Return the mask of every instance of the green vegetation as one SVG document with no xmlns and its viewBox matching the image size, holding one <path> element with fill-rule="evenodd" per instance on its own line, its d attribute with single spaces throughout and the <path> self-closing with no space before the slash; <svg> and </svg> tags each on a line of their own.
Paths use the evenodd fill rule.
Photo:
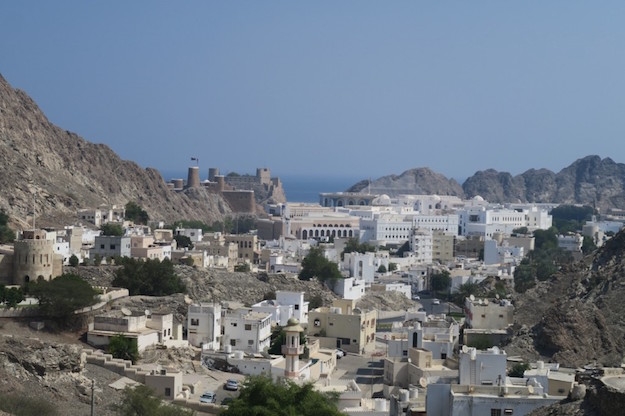
<svg viewBox="0 0 625 416">
<path fill-rule="evenodd" d="M 0 303 L 5 303 L 5 308 L 12 308 L 16 307 L 18 303 L 22 302 L 25 299 L 24 294 L 21 288 L 12 287 L 7 289 L 4 285 L 0 284 Z"/>
<path fill-rule="evenodd" d="M 385 265 L 381 264 L 378 269 L 377 272 L 380 273 L 386 273 L 387 271 L 387 269 Z"/>
<path fill-rule="evenodd" d="M 149 217 L 146 211 L 140 206 L 136 203 L 131 201 L 126 204 L 125 209 L 125 219 L 131 221 L 135 224 L 140 224 L 147 225 L 148 221 L 149 221 Z"/>
<path fill-rule="evenodd" d="M 123 236 L 124 232 L 121 226 L 122 225 L 111 223 L 106 223 L 101 226 L 100 229 L 102 231 L 102 235 L 109 236 Z"/>
<path fill-rule="evenodd" d="M 551 216 L 552 214 L 553 224 L 562 235 L 568 232 L 576 232 L 581 230 L 586 221 L 590 221 L 594 212 L 593 207 L 585 206 L 561 205 L 551 210 Z"/>
<path fill-rule="evenodd" d="M 220 232 L 232 234 L 244 234 L 249 232 L 255 228 L 256 224 L 256 219 L 252 216 L 239 216 L 234 218 L 230 217 L 226 217 L 223 222 L 221 221 L 217 221 L 210 225 L 198 220 L 179 220 L 166 227 L 172 229 L 180 228 L 201 229 L 203 233 L 214 232 Z"/>
<path fill-rule="evenodd" d="M 253 376 L 247 378 L 242 387 L 240 396 L 232 401 L 226 410 L 219 414 L 224 416 L 317 416 L 321 415 L 328 416 L 336 416 L 345 415 L 337 409 L 337 396 L 316 391 L 310 382 L 301 386 L 289 381 L 275 385 L 271 378 L 263 376 Z"/>
<path fill-rule="evenodd" d="M 323 306 L 323 299 L 321 295 L 317 294 L 306 300 L 309 302 L 309 310 L 312 310 Z"/>
<path fill-rule="evenodd" d="M 47 399 L 43 397 L 37 397 L 15 392 L 16 393 L 0 393 L 0 411 L 6 412 L 11 415 L 18 416 L 39 416 L 43 415 L 50 416 L 55 416 L 59 414 L 56 406 Z"/>
<path fill-rule="evenodd" d="M 69 259 L 69 265 L 72 267 L 77 267 L 79 264 L 79 259 L 76 255 L 72 255 Z"/>
<path fill-rule="evenodd" d="M 119 334 L 110 338 L 109 344 L 107 349 L 108 353 L 112 354 L 114 358 L 129 360 L 134 364 L 139 358 L 138 348 L 136 339 L 128 338 L 121 334 Z"/>
<path fill-rule="evenodd" d="M 514 364 L 508 372 L 508 376 L 511 377 L 516 377 L 520 378 L 524 376 L 524 372 L 529 369 L 530 369 L 530 365 L 528 363 L 522 362 L 523 363 L 518 363 Z"/>
<path fill-rule="evenodd" d="M 430 282 L 431 284 L 431 289 L 437 292 L 446 292 L 451 284 L 451 280 L 450 273 L 445 270 L 440 272 L 432 274 Z"/>
<path fill-rule="evenodd" d="M 598 249 L 597 248 L 597 247 L 593 240 L 593 238 L 588 236 L 584 236 L 583 238 L 582 251 L 585 255 L 589 254 Z"/>
<path fill-rule="evenodd" d="M 574 260 L 571 253 L 558 247 L 557 236 L 557 230 L 553 227 L 547 230 L 538 230 L 534 231 L 535 243 L 535 248 L 521 263 L 516 269 L 514 275 L 515 291 L 522 293 L 536 284 L 536 279 L 543 281 L 549 279 L 562 265 L 569 264 Z"/>
<path fill-rule="evenodd" d="M 454 296 L 456 304 L 463 305 L 466 298 L 471 296 L 469 295 L 476 295 L 479 289 L 479 285 L 475 283 L 467 282 L 467 283 L 460 285 L 457 292 Z"/>
<path fill-rule="evenodd" d="M 126 387 L 123 392 L 122 402 L 114 407 L 118 415 L 125 416 L 192 416 L 195 412 L 175 405 L 163 403 L 160 398 L 155 396 L 155 392 L 150 388 L 144 385 L 140 384 L 135 387 Z"/>
<path fill-rule="evenodd" d="M 130 295 L 166 296 L 175 293 L 186 293 L 186 288 L 179 276 L 175 273 L 173 265 L 171 261 L 166 259 L 161 262 L 159 259 L 149 259 L 145 260 L 129 258 L 123 258 L 116 264 L 121 264 L 123 267 L 116 271 L 116 276 L 112 282 L 113 286 L 128 288 Z"/>
<path fill-rule="evenodd" d="M 8 223 L 9 217 L 3 209 L 0 212 L 0 243 L 6 243 L 13 242 L 15 238 L 15 232 L 9 228 Z"/>
<path fill-rule="evenodd" d="M 93 265 L 96 266 L 100 266 L 100 265 L 102 261 L 102 256 L 100 254 L 96 254 L 93 259 Z"/>
<path fill-rule="evenodd" d="M 515 234 L 528 234 L 529 232 L 528 228 L 524 226 L 522 227 L 521 227 L 513 229 L 512 233 Z"/>
<path fill-rule="evenodd" d="M 179 249 L 186 248 L 190 250 L 192 250 L 194 246 L 193 245 L 191 240 L 190 237 L 183 235 L 177 235 L 173 237 L 177 244 L 177 248 Z"/>
<path fill-rule="evenodd" d="M 478 335 L 473 337 L 472 341 L 467 343 L 467 346 L 475 348 L 479 350 L 485 350 L 489 348 L 493 347 L 493 343 L 492 343 L 487 335 Z"/>
<path fill-rule="evenodd" d="M 367 243 L 359 243 L 358 238 L 349 238 L 346 243 L 344 248 L 341 254 L 341 258 L 344 258 L 344 254 L 354 252 L 362 253 L 371 252 L 375 252 L 376 250 L 375 246 Z"/>
<path fill-rule="evenodd" d="M 249 263 L 241 263 L 234 266 L 234 271 L 237 272 L 248 272 L 251 270 L 250 267 Z"/>
<path fill-rule="evenodd" d="M 324 256 L 322 248 L 318 247 L 312 247 L 307 255 L 302 262 L 302 268 L 299 275 L 299 280 L 310 280 L 316 277 L 319 281 L 332 284 L 342 277 L 337 264 L 329 260 Z"/>
<path fill-rule="evenodd" d="M 53 318 L 66 319 L 71 317 L 74 311 L 97 303 L 97 296 L 99 292 L 79 276 L 72 274 L 65 274 L 49 281 L 41 280 L 29 282 L 26 287 L 27 293 L 39 300 L 39 306 L 41 311 L 45 316 Z"/>
<path fill-rule="evenodd" d="M 388 270 L 389 272 L 393 272 L 393 271 L 397 270 L 397 264 L 392 262 L 389 262 Z"/>
</svg>

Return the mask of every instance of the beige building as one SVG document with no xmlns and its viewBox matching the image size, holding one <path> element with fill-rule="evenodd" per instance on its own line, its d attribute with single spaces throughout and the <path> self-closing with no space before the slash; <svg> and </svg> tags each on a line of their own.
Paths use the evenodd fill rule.
<svg viewBox="0 0 625 416">
<path fill-rule="evenodd" d="M 361 354 L 375 350 L 375 337 L 377 314 L 377 310 L 363 311 L 355 307 L 356 300 L 338 299 L 333 302 L 333 307 L 323 307 L 310 311 L 308 316 L 308 335 L 323 339 L 322 346 L 330 346 L 327 341 L 334 341 L 335 347 L 340 347 L 350 352 Z"/>
<path fill-rule="evenodd" d="M 446 366 L 446 360 L 432 359 L 432 352 L 421 348 L 408 348 L 408 357 L 388 357 L 384 359 L 384 384 L 407 388 L 412 385 L 415 386 L 419 385 L 424 381 L 427 383 L 448 382 L 457 381 L 458 375 L 458 370 Z"/>
<path fill-rule="evenodd" d="M 452 234 L 445 233 L 444 231 L 438 230 L 434 230 L 432 236 L 432 260 L 437 261 L 442 263 L 454 261 L 455 257 L 455 241 L 456 237 Z"/>
<path fill-rule="evenodd" d="M 252 263 L 256 263 L 260 252 L 260 245 L 257 236 L 253 234 L 233 234 L 225 236 L 225 243 L 232 243 L 236 244 L 238 251 L 238 259 Z"/>
<path fill-rule="evenodd" d="M 145 385 L 151 388 L 159 395 L 167 399 L 173 400 L 176 396 L 182 392 L 183 382 L 183 374 L 181 371 L 171 368 L 164 368 L 160 367 L 153 370 L 148 374 L 145 375 Z"/>
<path fill-rule="evenodd" d="M 63 256 L 54 253 L 54 241 L 47 239 L 46 231 L 42 230 L 25 230 L 20 234 L 18 239 L 14 243 L 13 268 L 13 284 L 23 285 L 29 281 L 39 279 L 50 280 L 63 274 Z"/>
<path fill-rule="evenodd" d="M 131 238 L 131 256 L 136 258 L 153 259 L 157 259 L 162 261 L 164 258 L 163 248 L 161 246 L 155 245 L 155 237 L 148 235 L 132 235 Z"/>
</svg>

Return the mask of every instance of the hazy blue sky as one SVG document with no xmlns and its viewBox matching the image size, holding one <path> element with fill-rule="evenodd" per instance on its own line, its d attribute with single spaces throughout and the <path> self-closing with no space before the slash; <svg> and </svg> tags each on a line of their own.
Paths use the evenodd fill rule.
<svg viewBox="0 0 625 416">
<path fill-rule="evenodd" d="M 32 96 L 52 122 L 93 142 L 106 143 L 123 158 L 159 169 L 185 171 L 192 156 L 199 156 L 203 174 L 210 165 L 224 172 L 253 173 L 258 166 L 268 166 L 276 175 L 305 174 L 375 177 L 425 165 L 450 177 L 463 178 L 488 167 L 518 174 L 530 168 L 546 167 L 557 171 L 584 155 L 597 154 L 625 163 L 625 1 L 526 1 L 230 1 L 16 1 L 0 3 L 0 72 L 11 84 Z"/>
</svg>

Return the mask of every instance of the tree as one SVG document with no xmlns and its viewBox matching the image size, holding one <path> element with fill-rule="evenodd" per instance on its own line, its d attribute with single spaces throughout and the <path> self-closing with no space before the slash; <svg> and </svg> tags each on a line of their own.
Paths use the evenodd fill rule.
<svg viewBox="0 0 625 416">
<path fill-rule="evenodd" d="M 438 273 L 433 274 L 431 277 L 431 288 L 435 291 L 440 292 L 444 292 L 451 286 L 451 280 L 450 273 L 445 270 Z"/>
<path fill-rule="evenodd" d="M 139 355 L 137 341 L 136 339 L 128 338 L 121 334 L 119 334 L 110 338 L 109 344 L 107 349 L 108 353 L 112 354 L 114 358 L 117 358 L 126 360 L 130 360 L 133 364 L 139 359 Z"/>
<path fill-rule="evenodd" d="M 269 354 L 278 355 L 282 355 L 282 347 L 286 342 L 286 334 L 282 326 L 277 325 L 272 329 L 271 340 L 270 346 L 268 352 Z M 306 345 L 306 336 L 301 333 L 299 345 Z"/>
<path fill-rule="evenodd" d="M 122 416 L 193 416 L 193 411 L 174 405 L 163 403 L 160 398 L 155 396 L 154 390 L 142 384 L 133 387 L 127 386 L 122 393 L 122 399 L 120 404 L 114 406 L 118 414 Z"/>
<path fill-rule="evenodd" d="M 136 224 L 142 224 L 147 225 L 148 221 L 149 221 L 149 217 L 146 211 L 140 206 L 136 203 L 131 201 L 126 204 L 125 209 L 125 214 L 124 218 L 131 221 Z"/>
<path fill-rule="evenodd" d="M 319 294 L 315 294 L 317 295 L 312 296 L 309 301 L 309 310 L 312 310 L 320 307 L 323 306 L 323 299 L 321 295 Z"/>
<path fill-rule="evenodd" d="M 119 261 L 123 267 L 117 270 L 116 276 L 112 282 L 113 286 L 128 288 L 130 295 L 166 296 L 175 293 L 186 293 L 186 287 L 180 278 L 175 272 L 172 262 L 168 259 L 163 260 L 162 262 L 158 259 L 149 259 L 145 260 L 129 258 L 124 258 Z"/>
<path fill-rule="evenodd" d="M 58 410 L 54 404 L 45 397 L 41 397 L 33 395 L 14 392 L 11 393 L 0 393 L 0 411 L 13 415 L 20 416 L 38 416 L 42 415 L 51 416 L 55 416 L 59 414 Z"/>
<path fill-rule="evenodd" d="M 78 266 L 80 262 L 78 257 L 76 255 L 72 255 L 69 259 L 69 265 L 72 267 L 76 267 Z"/>
<path fill-rule="evenodd" d="M 381 264 L 378 269 L 377 272 L 380 273 L 386 273 L 387 271 L 387 269 L 385 265 L 383 264 Z"/>
<path fill-rule="evenodd" d="M 465 299 L 471 295 L 476 295 L 479 287 L 477 283 L 468 282 L 459 286 L 457 296 L 456 294 L 457 303 L 463 304 Z"/>
<path fill-rule="evenodd" d="M 106 223 L 101 226 L 100 229 L 102 233 L 102 235 L 109 236 L 123 236 L 124 232 L 121 226 L 122 225 L 111 223 Z"/>
<path fill-rule="evenodd" d="M 299 280 L 310 280 L 315 277 L 323 282 L 334 282 L 342 277 L 337 264 L 328 260 L 323 254 L 323 250 L 319 247 L 312 247 L 307 255 L 302 262 L 302 268 L 299 275 Z"/>
<path fill-rule="evenodd" d="M 341 254 L 341 258 L 344 258 L 344 254 L 354 252 L 362 253 L 371 252 L 376 252 L 376 247 L 368 243 L 359 243 L 359 240 L 356 238 L 349 238 L 346 243 L 344 248 Z"/>
<path fill-rule="evenodd" d="M 93 261 L 93 265 L 96 266 L 100 266 L 100 265 L 102 261 L 102 256 L 100 254 L 96 254 L 94 257 Z"/>
<path fill-rule="evenodd" d="M 28 282 L 27 289 L 28 294 L 38 299 L 41 312 L 48 317 L 58 318 L 62 319 L 71 317 L 74 311 L 97 303 L 97 296 L 99 292 L 93 288 L 87 282 L 77 275 L 71 274 L 65 274 L 50 281 L 41 280 Z"/>
<path fill-rule="evenodd" d="M 389 272 L 393 272 L 393 271 L 397 270 L 397 264 L 393 262 L 389 262 L 388 270 Z"/>
<path fill-rule="evenodd" d="M 178 235 L 174 236 L 174 240 L 175 240 L 179 249 L 182 248 L 186 248 L 190 250 L 194 249 L 193 248 L 193 244 L 190 238 L 190 237 L 183 235 Z"/>
<path fill-rule="evenodd" d="M 262 376 L 252 376 L 247 378 L 242 387 L 239 397 L 234 399 L 225 411 L 221 412 L 221 416 L 268 416 L 272 415 L 297 416 L 335 416 L 346 415 L 337 409 L 338 396 L 316 391 L 311 383 L 304 384 L 300 386 L 290 381 L 275 384 L 270 377 Z"/>
<path fill-rule="evenodd" d="M 5 303 L 6 308 L 12 308 L 16 307 L 18 303 L 22 302 L 25 298 L 22 289 L 16 287 L 6 288 L 4 285 L 0 284 L 0 303 Z"/>
<path fill-rule="evenodd" d="M 241 263 L 234 266 L 234 271 L 237 272 L 248 272 L 250 271 L 250 267 L 249 263 Z"/>
<path fill-rule="evenodd" d="M 530 365 L 528 363 L 522 362 L 521 363 L 517 363 L 512 366 L 508 373 L 509 378 L 510 377 L 514 377 L 521 378 L 524 376 L 524 372 L 529 369 L 530 369 Z"/>
<path fill-rule="evenodd" d="M 14 241 L 15 237 L 15 233 L 8 225 L 9 217 L 3 209 L 0 212 L 0 243 L 9 243 Z"/>
<path fill-rule="evenodd" d="M 523 226 L 524 227 L 521 227 L 513 229 L 512 233 L 515 234 L 528 234 L 529 231 L 527 227 Z"/>
<path fill-rule="evenodd" d="M 520 293 L 524 293 L 528 289 L 533 287 L 536 285 L 535 274 L 533 267 L 530 264 L 529 260 L 524 259 L 519 266 L 515 269 L 514 276 L 514 290 Z"/>
<path fill-rule="evenodd" d="M 589 254 L 597 249 L 597 247 L 593 240 L 593 238 L 588 236 L 584 236 L 583 238 L 582 251 L 585 255 Z"/>
</svg>

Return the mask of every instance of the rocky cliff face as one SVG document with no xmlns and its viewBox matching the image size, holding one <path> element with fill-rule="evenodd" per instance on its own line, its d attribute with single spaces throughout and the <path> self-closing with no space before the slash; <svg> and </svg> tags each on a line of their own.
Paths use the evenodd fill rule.
<svg viewBox="0 0 625 416">
<path fill-rule="evenodd" d="M 461 186 L 454 179 L 448 179 L 444 176 L 433 171 L 428 168 L 416 168 L 405 171 L 400 175 L 391 175 L 382 177 L 371 182 L 370 186 L 368 180 L 364 180 L 357 183 L 347 190 L 349 192 L 365 192 L 369 191 L 375 194 L 386 194 L 390 196 L 396 196 L 402 194 L 430 194 L 464 196 L 464 194 Z"/>
<path fill-rule="evenodd" d="M 491 202 L 555 202 L 569 204 L 578 204 L 595 205 L 600 208 L 622 207 L 625 200 L 625 164 L 616 163 L 609 158 L 602 159 L 598 156 L 587 156 L 574 162 L 569 166 L 556 173 L 543 169 L 536 170 L 532 169 L 514 177 L 506 172 L 498 172 L 493 170 L 479 171 L 464 182 L 463 188 L 467 197 L 479 195 Z"/>
<path fill-rule="evenodd" d="M 537 287 L 521 295 L 515 301 L 515 320 L 520 333 L 530 334 L 533 346 L 540 355 L 567 366 L 575 367 L 595 363 L 610 366 L 620 366 L 625 352 L 625 327 L 622 320 L 625 315 L 625 304 L 621 301 L 625 295 L 625 232 L 621 231 L 596 252 L 592 260 L 586 263 L 582 262 L 556 274 L 552 280 L 540 283 Z M 510 345 L 513 349 L 523 340 L 523 336 L 515 337 Z"/>
<path fill-rule="evenodd" d="M 616 163 L 609 158 L 602 159 L 598 156 L 587 156 L 574 162 L 569 166 L 556 173 L 546 169 L 531 169 L 517 176 L 491 169 L 477 172 L 463 183 L 462 187 L 454 180 L 425 168 L 411 169 L 399 175 L 384 176 L 371 182 L 370 193 L 394 195 L 405 194 L 429 194 L 452 195 L 469 198 L 479 195 L 488 201 L 496 203 L 515 202 L 523 202 L 577 204 L 593 205 L 601 209 L 625 206 L 625 164 Z M 370 181 L 362 180 L 346 191 L 355 192 L 366 192 Z"/>
<path fill-rule="evenodd" d="M 50 123 L 32 99 L 22 91 L 14 89 L 0 75 L 0 207 L 6 210 L 15 221 L 22 224 L 30 219 L 34 207 L 41 224 L 60 225 L 74 217 L 78 209 L 94 208 L 102 204 L 125 204 L 132 200 L 143 206 L 152 218 L 173 221 L 179 219 L 200 219 L 208 223 L 220 219 L 231 210 L 221 197 L 201 189 L 180 193 L 171 192 L 156 169 L 144 169 L 132 162 L 122 160 L 106 145 L 91 143 Z"/>
</svg>

